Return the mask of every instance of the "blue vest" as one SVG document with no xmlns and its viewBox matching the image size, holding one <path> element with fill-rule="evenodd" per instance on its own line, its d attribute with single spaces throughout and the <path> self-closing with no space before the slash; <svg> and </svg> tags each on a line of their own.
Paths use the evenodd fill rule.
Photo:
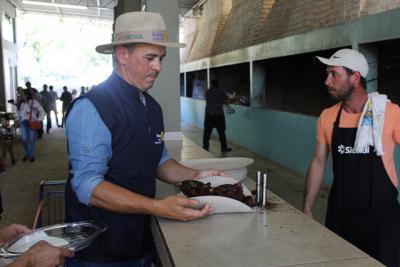
<svg viewBox="0 0 400 267">
<path fill-rule="evenodd" d="M 109 169 L 105 176 L 105 180 L 139 194 L 153 198 L 155 191 L 155 177 L 164 146 L 163 137 L 164 129 L 162 111 L 158 103 L 149 95 L 145 92 L 146 106 L 141 101 L 138 89 L 130 85 L 114 72 L 107 80 L 96 87 L 83 96 L 89 99 L 93 104 L 112 135 L 112 157 L 108 164 Z M 124 214 L 112 212 L 91 206 L 89 207 L 79 202 L 71 186 L 71 174 L 66 187 L 66 222 L 86 220 L 94 220 L 108 224 L 108 230 L 96 238 L 92 245 L 85 249 L 76 253 L 76 257 L 85 261 L 102 262 L 110 262 L 125 261 L 143 257 L 152 243 L 152 238 L 149 225 L 150 216 L 139 214 Z M 74 106 L 72 102 L 69 110 Z"/>
</svg>

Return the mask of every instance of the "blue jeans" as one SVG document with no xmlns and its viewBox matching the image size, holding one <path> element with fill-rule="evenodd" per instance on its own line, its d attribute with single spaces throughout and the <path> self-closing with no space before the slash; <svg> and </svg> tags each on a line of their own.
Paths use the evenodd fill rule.
<svg viewBox="0 0 400 267">
<path fill-rule="evenodd" d="M 151 263 L 146 261 L 148 260 L 144 256 L 143 258 L 135 260 L 124 262 L 118 262 L 104 263 L 88 262 L 82 261 L 72 258 L 67 258 L 65 261 L 65 266 L 70 267 L 144 267 L 151 266 Z"/>
<path fill-rule="evenodd" d="M 35 145 L 36 135 L 36 131 L 30 129 L 29 127 L 28 120 L 26 120 L 21 122 L 20 127 L 21 125 L 21 133 L 22 141 L 25 153 L 25 157 L 26 156 L 30 158 L 34 158 L 35 156 L 35 149 L 36 143 Z"/>
</svg>

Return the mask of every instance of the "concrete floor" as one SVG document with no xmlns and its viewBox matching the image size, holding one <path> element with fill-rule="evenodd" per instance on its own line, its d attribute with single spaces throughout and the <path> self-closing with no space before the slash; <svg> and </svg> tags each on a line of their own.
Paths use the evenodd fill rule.
<svg viewBox="0 0 400 267">
<path fill-rule="evenodd" d="M 8 157 L 7 160 L 8 165 L 6 171 L 0 174 L 0 185 L 4 211 L 0 223 L 0 227 L 13 223 L 21 223 L 32 227 L 32 225 L 39 202 L 38 196 L 40 181 L 45 180 L 61 180 L 66 178 L 68 169 L 67 160 L 67 154 L 65 134 L 63 129 L 52 129 L 51 134 L 44 134 L 42 139 L 37 140 L 37 150 L 36 161 L 32 163 L 28 161 L 24 162 L 21 161 L 23 154 L 21 142 L 17 139 L 14 146 L 17 162 L 16 166 L 10 166 Z M 257 171 L 268 172 L 268 185 L 269 189 L 278 195 L 296 208 L 301 208 L 303 194 L 304 180 L 304 175 L 293 171 L 271 161 L 235 144 L 229 143 L 229 146 L 233 148 L 232 152 L 221 154 L 218 140 L 216 136 L 212 136 L 210 143 L 210 152 L 218 157 L 249 157 L 255 159 L 255 163 L 249 166 L 248 176 L 255 179 Z M 323 223 L 328 191 L 325 187 L 318 197 L 315 207 L 315 219 Z M 182 123 L 182 133 L 197 144 L 202 145 L 202 130 L 198 128 Z M 55 207 L 56 210 L 62 213 L 62 208 Z"/>
<path fill-rule="evenodd" d="M 7 167 L 6 171 L 0 174 L 0 184 L 4 213 L 3 211 L 0 227 L 14 222 L 24 224 L 31 227 L 34 219 L 35 213 L 39 203 L 39 186 L 41 180 L 57 180 L 66 179 L 68 167 L 67 163 L 66 142 L 64 131 L 62 128 L 51 130 L 50 134 L 44 134 L 42 139 L 37 139 L 36 156 L 36 161 L 32 162 L 28 161 L 22 162 L 23 153 L 22 144 L 18 135 L 14 147 L 14 152 L 16 156 L 17 163 L 14 167 L 9 164 L 9 158 L 6 159 Z"/>
</svg>

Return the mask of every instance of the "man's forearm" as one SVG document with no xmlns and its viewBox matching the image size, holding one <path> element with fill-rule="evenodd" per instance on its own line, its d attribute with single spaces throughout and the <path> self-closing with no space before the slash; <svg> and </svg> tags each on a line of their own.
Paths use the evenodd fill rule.
<svg viewBox="0 0 400 267">
<path fill-rule="evenodd" d="M 190 168 L 184 166 L 180 164 L 175 160 L 173 159 L 169 159 L 163 164 L 158 168 L 157 173 L 158 178 L 163 181 L 170 183 L 175 183 L 183 181 L 188 179 L 192 179 L 196 174 L 198 170 Z"/>
<path fill-rule="evenodd" d="M 103 181 L 95 188 L 92 194 L 90 201 L 90 205 L 115 212 L 122 213 L 132 214 L 136 213 L 143 214 L 153 214 L 156 200 L 130 191 L 124 188 L 106 181 Z"/>
<path fill-rule="evenodd" d="M 307 212 L 311 212 L 312 207 L 315 201 L 315 199 L 318 193 L 322 181 L 325 163 L 321 162 L 317 159 L 313 159 L 312 163 L 311 163 L 307 174 L 305 187 L 304 198 L 303 207 L 303 211 Z"/>
</svg>

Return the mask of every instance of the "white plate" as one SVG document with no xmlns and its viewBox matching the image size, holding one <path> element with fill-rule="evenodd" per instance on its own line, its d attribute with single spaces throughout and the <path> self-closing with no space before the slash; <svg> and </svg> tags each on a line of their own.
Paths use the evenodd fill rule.
<svg viewBox="0 0 400 267">
<path fill-rule="evenodd" d="M 200 196 L 198 197 L 194 197 L 192 198 L 198 200 L 201 204 L 198 208 L 202 207 L 206 204 L 210 204 L 210 206 L 215 210 L 211 213 L 225 213 L 246 212 L 250 212 L 254 211 L 252 208 L 245 204 L 241 202 L 234 199 L 225 197 L 217 196 Z"/>
<path fill-rule="evenodd" d="M 38 242 L 42 240 L 43 240 L 49 243 L 54 246 L 59 247 L 66 247 L 69 243 L 70 242 L 65 239 L 57 237 L 53 237 L 48 235 L 44 232 L 34 232 L 31 234 L 29 234 L 22 237 L 9 247 L 8 250 L 13 253 L 23 253 L 29 249 L 32 246 Z"/>
<path fill-rule="evenodd" d="M 199 169 L 215 169 L 224 171 L 229 176 L 239 181 L 243 180 L 246 176 L 247 172 L 247 166 L 253 163 L 255 161 L 251 158 L 239 157 L 232 157 L 228 158 L 216 158 L 194 159 L 190 159 L 182 161 L 182 165 L 192 168 Z"/>
<path fill-rule="evenodd" d="M 106 230 L 107 226 L 103 223 L 91 221 L 84 221 L 80 222 L 75 222 L 52 225 L 36 229 L 30 234 L 18 236 L 4 244 L 0 249 L 0 257 L 9 258 L 14 258 L 19 256 L 37 242 L 41 240 L 49 241 L 53 245 L 70 249 L 74 251 L 78 251 L 85 248 L 91 244 L 97 236 Z"/>
<path fill-rule="evenodd" d="M 200 208 L 206 204 L 210 204 L 214 209 L 213 213 L 223 213 L 246 212 L 252 212 L 256 210 L 237 200 L 230 198 L 218 196 L 200 196 L 198 197 L 193 197 L 193 199 L 197 199 L 201 205 L 197 208 Z M 210 183 L 212 187 L 215 187 L 224 184 L 234 184 L 238 182 L 237 180 L 230 177 L 220 176 L 212 176 L 210 177 L 205 177 L 198 180 L 204 183 Z M 248 196 L 252 194 L 247 187 L 242 184 L 244 196 Z"/>
</svg>

